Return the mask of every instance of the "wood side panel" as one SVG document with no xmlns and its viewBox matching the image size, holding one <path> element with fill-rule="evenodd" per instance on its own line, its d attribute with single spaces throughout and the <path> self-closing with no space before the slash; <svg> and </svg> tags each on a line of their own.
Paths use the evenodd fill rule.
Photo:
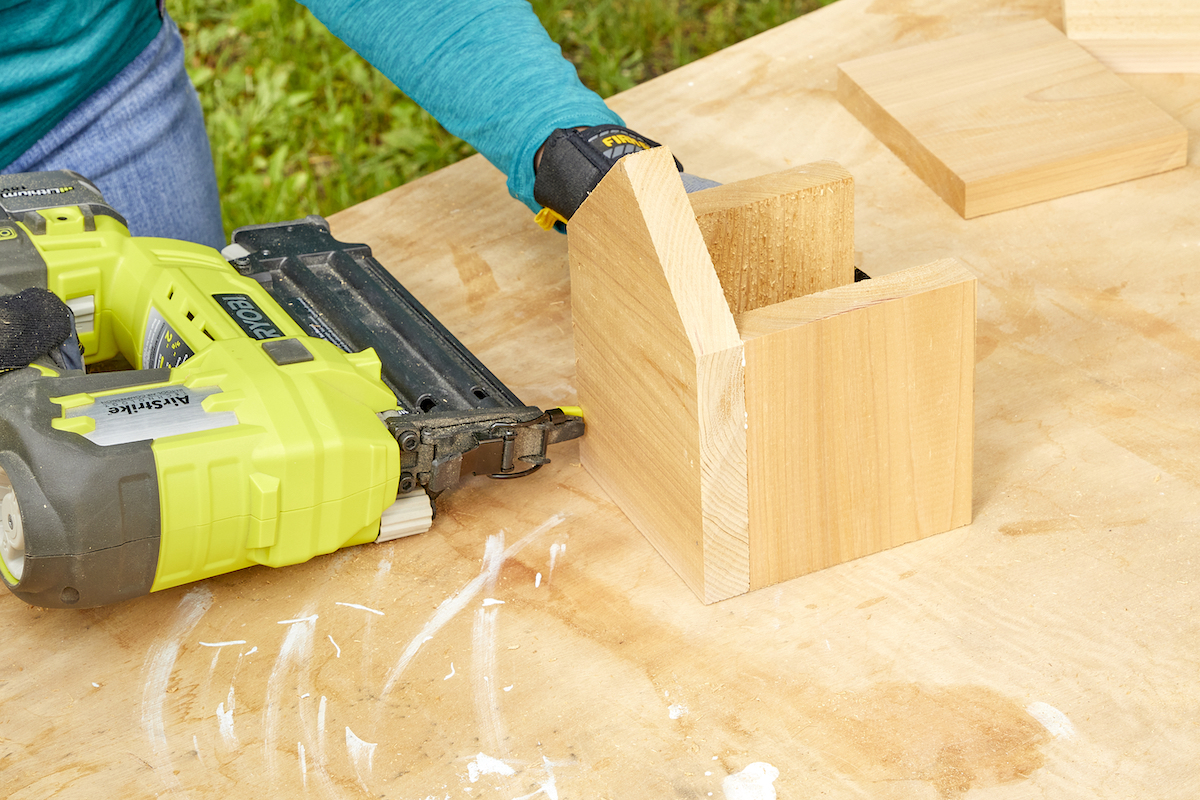
<svg viewBox="0 0 1200 800">
<path fill-rule="evenodd" d="M 975 279 L 951 259 L 743 314 L 738 321 L 745 340 L 752 590 L 966 524 L 971 520 L 975 298 Z"/>
<path fill-rule="evenodd" d="M 1200 37 L 1192 39 L 1121 39 L 1072 37 L 1076 42 L 1115 73 L 1200 73 Z"/>
<path fill-rule="evenodd" d="M 741 376 L 741 342 L 668 150 L 661 148 L 623 158 L 573 217 L 568 240 L 579 398 L 589 430 L 581 444 L 582 463 L 688 584 L 706 603 L 746 591 L 748 584 L 748 539 L 746 516 L 745 436 Z"/>
<path fill-rule="evenodd" d="M 701 475 L 699 505 L 703 519 L 704 590 L 701 599 L 707 604 L 745 593 L 750 587 L 750 540 L 748 507 L 747 440 L 745 406 L 744 355 L 741 345 L 700 357 L 697 367 L 698 411 L 701 450 Z"/>
<path fill-rule="evenodd" d="M 1062 195 L 1119 183 L 1174 169 L 1187 163 L 1188 136 L 1179 136 L 1173 131 L 1165 131 L 1162 136 L 1132 144 L 1115 145 L 1106 152 L 1098 151 L 983 179 L 968 185 L 965 218 L 971 218 L 1006 210 L 1018 205 L 1024 205 L 1053 199 Z"/>
<path fill-rule="evenodd" d="M 1200 7 L 1192 0 L 1063 0 L 1064 26 L 1069 37 L 1086 36 L 1100 38 L 1144 38 L 1149 37 L 1189 39 L 1200 37 Z"/>
<path fill-rule="evenodd" d="M 961 215 L 971 218 L 1177 168 L 1186 164 L 1187 130 L 1044 20 L 1011 25 L 839 64 L 839 96 L 850 110 Z M 964 185 L 961 202 L 955 187 L 957 181 Z"/>
<path fill-rule="evenodd" d="M 847 171 L 833 161 L 823 161 L 724 185 L 688 195 L 731 310 L 735 314 L 852 282 L 854 273 L 853 179 Z"/>
</svg>

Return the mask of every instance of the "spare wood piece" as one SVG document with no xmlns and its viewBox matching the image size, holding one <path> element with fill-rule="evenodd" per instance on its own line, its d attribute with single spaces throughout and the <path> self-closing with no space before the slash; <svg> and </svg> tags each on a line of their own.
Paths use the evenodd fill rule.
<svg viewBox="0 0 1200 800">
<path fill-rule="evenodd" d="M 838 96 L 842 104 L 965 219 L 997 212 L 1182 167 L 1187 160 L 1187 130 L 1044 20 L 1007 26 L 839 64 Z"/>
<path fill-rule="evenodd" d="M 1064 21 L 1067 35 L 1087 50 L 1110 69 L 1118 73 L 1200 73 L 1200 4 L 1192 0 L 1063 0 Z"/>
<path fill-rule="evenodd" d="M 624 157 L 571 219 L 568 240 L 579 398 L 588 428 L 580 448 L 584 466 L 706 604 L 970 522 L 975 280 L 955 262 L 943 262 L 856 284 L 852 282 L 747 311 L 735 319 L 716 274 L 750 269 L 743 286 L 771 286 L 786 265 L 803 264 L 817 274 L 844 274 L 840 250 L 815 259 L 804 247 L 831 233 L 803 228 L 759 251 L 778 256 L 755 264 L 728 257 L 740 249 L 717 246 L 711 257 L 666 147 Z M 770 197 L 764 214 L 813 201 L 813 188 L 790 172 L 757 180 L 739 204 L 693 197 L 695 207 L 710 215 L 715 242 L 740 241 L 740 229 L 769 230 L 774 221 L 755 221 L 755 206 Z M 852 185 L 838 168 L 816 165 L 832 186 L 827 195 L 852 208 Z M 809 227 L 828 228 L 845 222 L 844 215 L 800 215 Z"/>
</svg>

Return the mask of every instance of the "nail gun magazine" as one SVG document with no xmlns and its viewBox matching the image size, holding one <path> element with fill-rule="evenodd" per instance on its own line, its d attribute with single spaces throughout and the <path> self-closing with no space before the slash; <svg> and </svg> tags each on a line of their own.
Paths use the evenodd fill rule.
<svg viewBox="0 0 1200 800">
<path fill-rule="evenodd" d="M 578 410 L 526 407 L 373 258 L 367 245 L 338 242 L 320 217 L 239 228 L 224 252 L 184 241 L 130 236 L 124 219 L 85 177 L 63 171 L 0 176 L 0 296 L 47 289 L 69 308 L 69 336 L 27 365 L 5 363 L 0 374 L 0 579 L 20 598 L 35 606 L 87 608 L 114 602 L 258 564 L 280 568 L 347 546 L 386 541 L 429 529 L 435 497 L 469 476 L 521 477 L 547 463 L 550 445 L 583 435 Z M 96 370 L 122 360 L 133 368 Z"/>
</svg>

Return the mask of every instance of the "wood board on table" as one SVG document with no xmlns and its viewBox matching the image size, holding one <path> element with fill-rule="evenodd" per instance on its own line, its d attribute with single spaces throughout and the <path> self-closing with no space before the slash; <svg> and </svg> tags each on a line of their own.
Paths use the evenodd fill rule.
<svg viewBox="0 0 1200 800">
<path fill-rule="evenodd" d="M 838 92 L 839 101 L 960 215 L 969 219 L 1175 169 L 1187 163 L 1188 130 L 1044 20 L 1017 23 L 839 63 Z"/>
<path fill-rule="evenodd" d="M 1063 0 L 1063 11 L 1066 34 L 1116 73 L 1200 73 L 1200 5 L 1192 0 Z"/>
</svg>

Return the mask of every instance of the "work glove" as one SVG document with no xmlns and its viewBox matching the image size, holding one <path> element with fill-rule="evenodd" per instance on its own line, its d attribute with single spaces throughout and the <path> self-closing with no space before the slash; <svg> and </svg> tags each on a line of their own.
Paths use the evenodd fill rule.
<svg viewBox="0 0 1200 800">
<path fill-rule="evenodd" d="M 40 288 L 27 288 L 16 294 L 0 296 L 0 372 L 27 367 L 36 360 L 47 357 L 59 369 L 83 369 L 83 363 L 74 324 L 74 318 L 70 308 L 51 292 Z"/>
<path fill-rule="evenodd" d="M 628 154 L 661 145 L 623 126 L 607 124 L 581 129 L 557 129 L 546 139 L 535 173 L 534 200 L 544 207 L 536 216 L 537 223 L 546 230 L 553 228 L 563 231 L 568 220 L 618 160 Z M 688 193 L 720 184 L 685 173 L 679 160 L 674 160 Z"/>
</svg>

